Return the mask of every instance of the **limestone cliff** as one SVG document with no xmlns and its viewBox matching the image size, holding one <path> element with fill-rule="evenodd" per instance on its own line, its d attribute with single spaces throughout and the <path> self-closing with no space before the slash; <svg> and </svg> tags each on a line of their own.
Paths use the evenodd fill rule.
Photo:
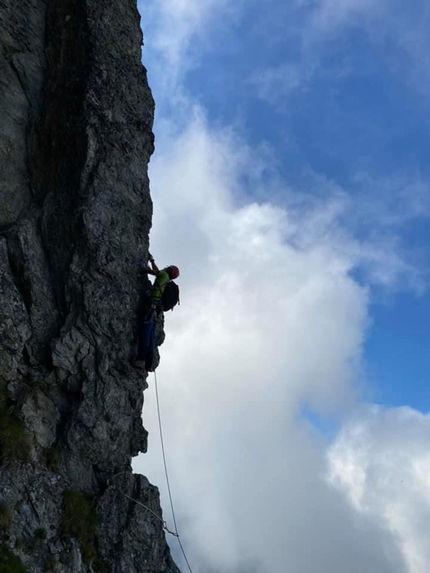
<svg viewBox="0 0 430 573">
<path fill-rule="evenodd" d="M 0 559 L 0 571 L 37 573 L 48 572 L 179 572 L 171 558 L 159 520 L 123 495 L 134 497 L 161 516 L 158 492 L 144 477 L 131 474 L 131 457 L 146 450 L 146 434 L 141 421 L 145 373 L 131 368 L 130 361 L 137 334 L 137 315 L 147 281 L 138 268 L 146 260 L 152 213 L 147 167 L 153 148 L 152 127 L 154 104 L 141 61 L 142 38 L 135 0 L 0 0 Z"/>
</svg>

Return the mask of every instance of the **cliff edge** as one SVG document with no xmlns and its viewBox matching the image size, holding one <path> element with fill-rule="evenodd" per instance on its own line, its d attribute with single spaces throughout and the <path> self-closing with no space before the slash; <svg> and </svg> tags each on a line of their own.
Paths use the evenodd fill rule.
<svg viewBox="0 0 430 573">
<path fill-rule="evenodd" d="M 0 0 L 0 473 L 0 571 L 35 573 L 146 572 L 179 573 L 167 547 L 161 522 L 145 509 L 126 498 L 130 495 L 161 517 L 158 490 L 142 476 L 132 474 L 130 458 L 146 450 L 146 433 L 141 420 L 145 374 L 129 366 L 137 336 L 137 315 L 148 280 L 138 269 L 147 256 L 152 213 L 147 167 L 153 148 L 152 128 L 154 104 L 141 61 L 142 37 L 135 0 Z"/>
</svg>

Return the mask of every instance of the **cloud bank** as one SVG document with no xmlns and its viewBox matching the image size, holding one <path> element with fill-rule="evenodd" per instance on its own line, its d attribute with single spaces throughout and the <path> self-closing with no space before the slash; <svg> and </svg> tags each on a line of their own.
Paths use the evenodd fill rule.
<svg viewBox="0 0 430 573">
<path fill-rule="evenodd" d="M 188 95 L 182 81 L 187 69 L 196 63 L 192 42 L 212 35 L 211 25 L 230 14 L 223 0 L 171 2 L 153 1 L 153 12 L 159 19 L 154 60 L 162 68 L 153 72 L 155 97 L 159 88 L 162 113 L 156 122 L 157 148 L 150 171 L 155 214 L 150 246 L 159 264 L 177 264 L 181 269 L 181 306 L 166 316 L 166 340 L 158 373 L 165 441 L 174 499 L 182 538 L 193 569 L 204 573 L 227 572 L 355 573 L 427 573 L 429 558 L 425 537 L 430 516 L 426 489 L 428 417 L 407 409 L 381 409 L 360 403 L 366 388 L 363 366 L 363 347 L 371 318 L 369 308 L 374 285 L 390 290 L 403 286 L 419 288 L 404 279 L 414 270 L 393 234 L 387 237 L 386 229 L 400 229 L 399 210 L 379 209 L 381 231 L 365 237 L 356 232 L 355 218 L 364 217 L 366 201 L 354 200 L 336 184 L 326 180 L 324 197 L 300 195 L 278 176 L 272 174 L 277 160 L 244 142 L 232 127 L 215 126 L 207 120 L 204 109 Z M 144 424 L 150 430 L 149 453 L 134 460 L 135 470 L 149 476 L 154 483 L 163 484 L 162 459 L 158 443 L 154 381 L 145 395 Z M 338 3 L 326 2 L 319 26 Z M 161 487 L 166 520 L 171 524 L 165 487 Z M 249 185 L 258 190 L 271 189 L 263 201 L 264 192 L 249 194 Z M 170 97 L 174 113 L 163 113 Z M 182 559 L 173 540 L 171 544 L 179 563 Z M 358 3 L 351 2 L 346 13 L 353 13 Z M 325 420 L 335 421 L 329 431 L 324 425 Z M 416 215 L 408 209 L 408 221 Z"/>
<path fill-rule="evenodd" d="M 414 573 L 422 573 L 429 569 L 430 555 L 428 540 L 430 525 L 429 516 L 430 508 L 429 483 L 430 457 L 427 446 L 430 436 L 430 417 L 409 408 L 385 409 L 373 407 L 361 412 L 346 424 L 329 452 L 331 482 L 346 494 L 355 510 L 362 515 L 373 516 L 388 527 L 397 538 L 407 563 L 407 571 Z"/>
<path fill-rule="evenodd" d="M 300 413 L 304 402 L 318 413 L 347 417 L 354 414 L 359 383 L 362 348 L 368 322 L 368 289 L 352 278 L 351 269 L 364 260 L 355 240 L 344 231 L 329 206 L 300 218 L 296 212 L 268 204 L 237 202 L 235 192 L 247 167 L 236 141 L 224 133 L 211 131 L 202 117 L 196 116 L 186 131 L 172 140 L 170 131 L 159 135 L 162 152 L 154 157 L 151 174 L 155 210 L 152 243 L 159 261 L 178 264 L 181 269 L 182 306 L 166 317 L 167 340 L 162 350 L 162 364 L 158 372 L 169 466 L 182 534 L 190 558 L 201 571 L 240 571 L 252 567 L 262 573 L 290 566 L 291 571 L 409 572 L 406 562 L 404 531 L 396 530 L 379 506 L 372 512 L 360 511 L 351 499 L 340 469 L 346 449 L 356 447 L 341 435 L 332 449 Z M 144 424 L 150 428 L 150 453 L 139 458 L 134 467 L 163 484 L 152 388 L 147 392 Z"/>
</svg>

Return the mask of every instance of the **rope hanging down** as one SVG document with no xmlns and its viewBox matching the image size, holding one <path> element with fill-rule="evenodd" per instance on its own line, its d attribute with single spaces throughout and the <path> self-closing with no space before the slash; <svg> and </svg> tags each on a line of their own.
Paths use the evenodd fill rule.
<svg viewBox="0 0 430 573">
<path fill-rule="evenodd" d="M 156 395 L 157 409 L 159 428 L 163 459 L 166 481 L 170 503 L 175 531 L 177 533 L 173 534 L 177 537 L 182 554 L 190 572 L 193 573 L 181 541 L 178 530 L 176 519 L 171 491 L 166 459 L 164 444 L 163 434 L 162 429 L 160 408 L 157 378 L 156 373 L 154 370 L 155 385 Z"/>
<path fill-rule="evenodd" d="M 179 535 L 173 503 L 167 466 L 162 428 L 157 379 L 155 371 L 154 371 L 156 395 L 157 409 L 159 429 L 162 451 L 165 474 L 171 509 L 175 530 L 176 531 L 172 531 L 168 528 L 166 520 L 164 520 L 156 513 L 152 509 L 118 489 L 119 492 L 127 498 L 145 509 L 153 515 L 157 520 L 161 522 L 164 530 L 178 539 L 178 541 L 182 554 L 190 572 L 193 573 L 184 549 Z"/>
<path fill-rule="evenodd" d="M 119 493 L 121 493 L 127 498 L 145 509 L 153 515 L 156 519 L 162 523 L 163 527 L 164 530 L 170 534 L 176 537 L 179 537 L 177 533 L 170 530 L 167 525 L 167 522 L 165 521 L 157 514 L 151 509 L 142 503 L 126 494 L 122 492 Z"/>
</svg>

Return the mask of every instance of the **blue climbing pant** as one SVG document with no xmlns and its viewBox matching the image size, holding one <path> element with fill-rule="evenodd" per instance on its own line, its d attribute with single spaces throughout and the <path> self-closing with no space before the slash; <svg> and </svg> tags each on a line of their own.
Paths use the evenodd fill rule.
<svg viewBox="0 0 430 573">
<path fill-rule="evenodd" d="M 151 311 L 141 325 L 139 332 L 139 342 L 138 347 L 137 360 L 144 360 L 148 369 L 151 366 L 155 349 L 156 312 L 155 311 Z"/>
</svg>

